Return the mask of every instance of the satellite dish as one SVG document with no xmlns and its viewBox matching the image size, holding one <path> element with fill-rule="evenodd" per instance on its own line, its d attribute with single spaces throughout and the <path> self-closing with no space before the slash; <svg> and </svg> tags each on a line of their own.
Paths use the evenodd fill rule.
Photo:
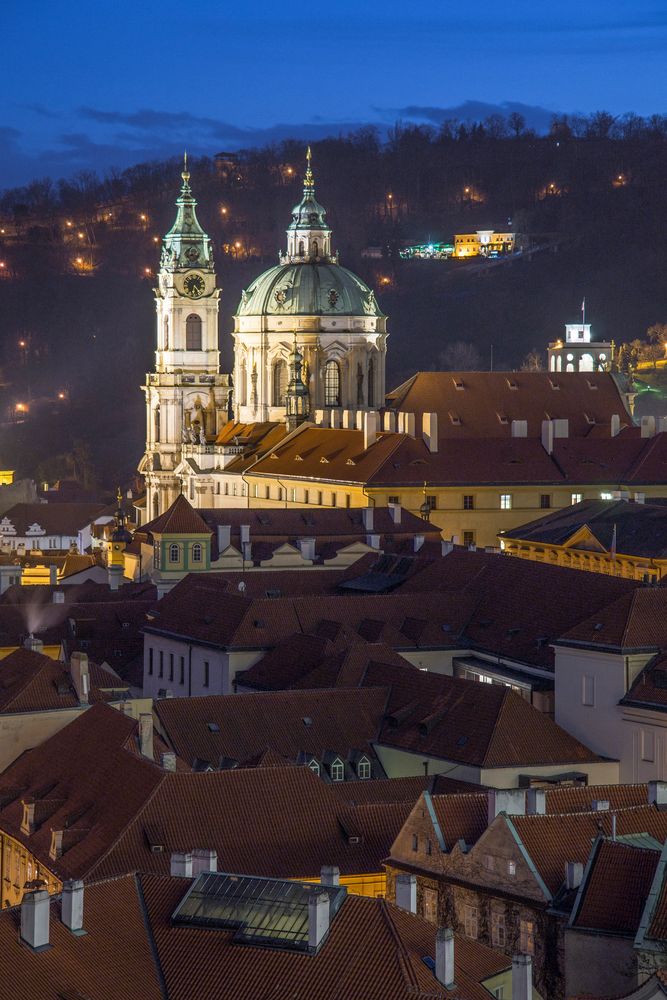
<svg viewBox="0 0 667 1000">
<path fill-rule="evenodd" d="M 244 593 L 246 589 L 246 585 L 245 581 L 241 580 L 238 584 L 238 590 L 242 593 Z"/>
</svg>

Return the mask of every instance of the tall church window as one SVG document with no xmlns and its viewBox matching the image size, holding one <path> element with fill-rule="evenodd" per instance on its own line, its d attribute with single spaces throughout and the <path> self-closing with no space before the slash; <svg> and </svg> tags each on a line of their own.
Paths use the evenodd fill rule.
<svg viewBox="0 0 667 1000">
<path fill-rule="evenodd" d="M 154 414 L 154 439 L 155 443 L 160 443 L 160 407 L 159 405 L 155 407 Z"/>
<path fill-rule="evenodd" d="M 367 375 L 367 403 L 369 407 L 375 407 L 375 366 L 374 359 L 371 355 L 368 362 Z"/>
<path fill-rule="evenodd" d="M 319 245 L 317 240 L 312 241 L 312 254 L 315 258 L 319 256 Z"/>
<path fill-rule="evenodd" d="M 277 407 L 284 406 L 286 401 L 286 393 L 288 381 L 287 363 L 283 360 L 278 360 L 273 366 L 273 406 Z"/>
<path fill-rule="evenodd" d="M 300 240 L 298 246 L 298 255 L 300 256 L 304 256 L 305 251 L 304 244 L 303 240 Z"/>
<path fill-rule="evenodd" d="M 340 405 L 340 369 L 338 363 L 332 359 L 326 362 L 324 375 L 325 389 L 325 405 L 336 407 Z"/>
<path fill-rule="evenodd" d="M 200 351 L 202 348 L 202 322 L 200 317 L 195 314 L 190 314 L 186 320 L 186 350 L 193 351 Z"/>
</svg>

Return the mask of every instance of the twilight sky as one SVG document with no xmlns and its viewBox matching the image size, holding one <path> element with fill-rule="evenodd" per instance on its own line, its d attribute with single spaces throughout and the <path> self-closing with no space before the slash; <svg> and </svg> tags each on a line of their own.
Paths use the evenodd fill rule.
<svg viewBox="0 0 667 1000">
<path fill-rule="evenodd" d="M 325 4 L 306 0 L 259 0 L 232 3 L 227 0 L 5 0 L 3 7 L 3 79 L 0 112 L 0 189 L 47 175 L 58 177 L 84 169 L 104 170 L 182 152 L 211 153 L 293 136 L 315 139 L 370 122 L 386 128 L 398 119 L 436 123 L 444 117 L 480 117 L 521 104 L 530 125 L 544 127 L 553 111 L 667 113 L 667 4 L 662 0 L 478 0 L 473 4 L 443 0 L 332 0 Z"/>
</svg>

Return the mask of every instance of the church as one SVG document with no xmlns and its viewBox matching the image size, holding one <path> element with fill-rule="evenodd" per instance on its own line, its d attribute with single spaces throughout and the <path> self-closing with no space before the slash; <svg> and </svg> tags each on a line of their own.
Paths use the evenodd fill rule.
<svg viewBox="0 0 667 1000">
<path fill-rule="evenodd" d="M 263 454 L 318 413 L 318 422 L 332 428 L 361 426 L 363 415 L 385 405 L 386 320 L 371 289 L 361 279 L 340 264 L 324 208 L 317 200 L 309 148 L 302 197 L 291 213 L 286 249 L 279 254 L 279 263 L 256 278 L 243 293 L 234 320 L 234 377 L 219 373 L 218 326 L 219 296 L 210 240 L 199 223 L 186 160 L 175 223 L 163 241 L 158 284 L 155 290 L 157 335 L 154 372 L 145 376 L 146 450 L 139 467 L 146 484 L 146 515 L 149 520 L 165 512 L 182 491 L 196 507 L 239 506 L 239 498 L 248 495 L 243 472 Z"/>
</svg>

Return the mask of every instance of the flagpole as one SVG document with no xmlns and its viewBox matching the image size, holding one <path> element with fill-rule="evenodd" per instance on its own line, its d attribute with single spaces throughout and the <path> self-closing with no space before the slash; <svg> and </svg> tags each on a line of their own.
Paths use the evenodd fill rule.
<svg viewBox="0 0 667 1000">
<path fill-rule="evenodd" d="M 585 297 L 584 295 L 582 302 L 582 336 L 584 335 L 585 331 Z"/>
</svg>

